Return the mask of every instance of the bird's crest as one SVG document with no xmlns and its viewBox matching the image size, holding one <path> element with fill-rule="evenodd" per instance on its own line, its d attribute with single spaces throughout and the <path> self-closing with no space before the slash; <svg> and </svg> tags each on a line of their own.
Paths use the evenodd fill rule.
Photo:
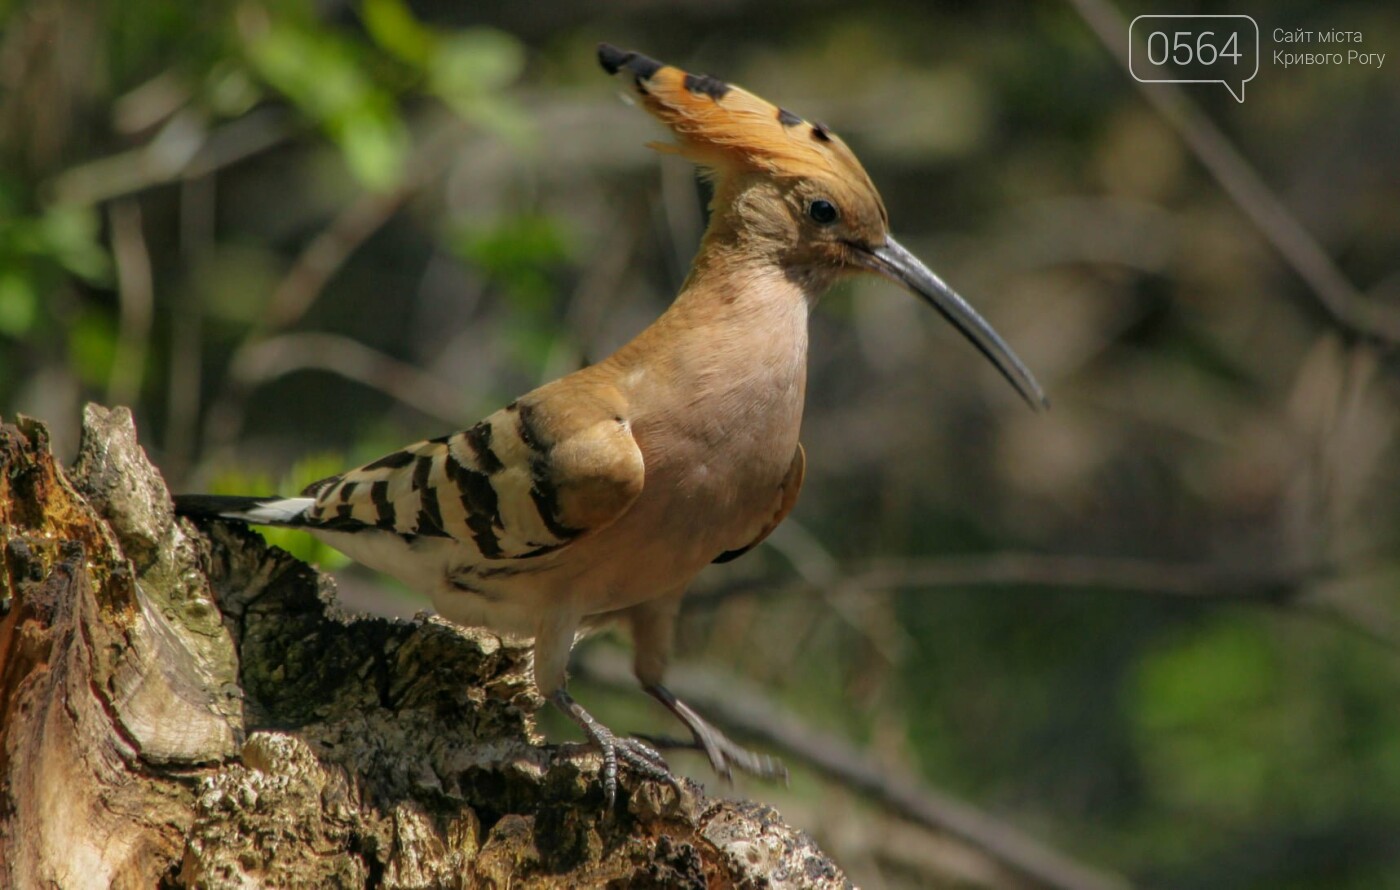
<svg viewBox="0 0 1400 890">
<path fill-rule="evenodd" d="M 868 183 L 868 176 L 846 144 L 822 124 L 812 123 L 745 90 L 707 75 L 692 74 L 642 55 L 603 43 L 598 46 L 599 63 L 610 74 L 627 73 L 642 105 L 676 135 L 677 143 L 651 143 L 652 148 L 683 155 L 696 163 L 721 173 L 735 169 L 785 176 L 833 175 L 854 177 Z"/>
</svg>

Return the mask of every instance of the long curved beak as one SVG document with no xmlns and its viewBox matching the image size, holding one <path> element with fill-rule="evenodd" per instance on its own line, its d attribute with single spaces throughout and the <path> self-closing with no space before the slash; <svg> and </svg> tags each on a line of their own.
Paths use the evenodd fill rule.
<svg viewBox="0 0 1400 890">
<path fill-rule="evenodd" d="M 963 299 L 916 257 L 891 237 L 887 237 L 885 244 L 874 249 L 857 247 L 857 252 L 866 267 L 900 284 L 926 301 L 950 322 L 986 357 L 990 360 L 1034 410 L 1049 409 L 1049 400 L 1035 377 L 989 324 Z"/>
</svg>

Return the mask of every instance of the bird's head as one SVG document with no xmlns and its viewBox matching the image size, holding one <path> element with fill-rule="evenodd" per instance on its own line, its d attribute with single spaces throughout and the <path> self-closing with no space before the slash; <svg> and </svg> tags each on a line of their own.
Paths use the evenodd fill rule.
<svg viewBox="0 0 1400 890">
<path fill-rule="evenodd" d="M 675 143 L 652 143 L 659 150 L 683 155 L 711 173 L 716 183 L 709 239 L 741 239 L 747 249 L 767 254 L 793 274 L 823 283 L 852 270 L 875 272 L 904 286 L 936 308 L 990 360 L 1033 408 L 1049 404 L 1038 382 L 995 331 L 954 291 L 890 235 L 888 215 L 878 191 L 850 148 L 824 125 L 808 121 L 745 90 L 706 75 L 691 74 L 637 53 L 599 44 L 599 62 L 608 73 L 625 75 L 643 106 L 674 133 Z"/>
</svg>

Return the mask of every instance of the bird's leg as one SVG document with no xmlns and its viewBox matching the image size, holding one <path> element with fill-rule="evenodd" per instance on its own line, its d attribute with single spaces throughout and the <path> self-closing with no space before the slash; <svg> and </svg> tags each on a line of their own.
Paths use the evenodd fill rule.
<svg viewBox="0 0 1400 890">
<path fill-rule="evenodd" d="M 787 780 L 788 772 L 781 760 L 743 748 L 731 740 L 660 683 L 651 683 L 644 686 L 646 691 L 669 709 L 692 732 L 693 740 L 689 745 L 662 739 L 652 739 L 663 747 L 691 747 L 703 751 L 708 757 L 715 772 L 727 781 L 732 780 L 731 766 L 761 778 Z"/>
<path fill-rule="evenodd" d="M 538 626 L 535 638 L 535 681 L 540 694 L 549 700 L 582 729 L 589 741 L 602 755 L 601 777 L 607 807 L 611 809 L 616 799 L 618 763 L 622 763 L 644 778 L 666 782 L 681 792 L 680 784 L 670 771 L 662 755 L 651 746 L 638 739 L 617 736 L 590 714 L 569 695 L 565 688 L 566 665 L 578 625 L 577 617 L 559 608 Z"/>
<path fill-rule="evenodd" d="M 733 742 L 667 689 L 661 682 L 673 643 L 675 622 L 683 594 L 683 588 L 630 609 L 628 615 L 634 646 L 634 672 L 645 690 L 669 709 L 691 732 L 694 741 L 687 743 L 653 736 L 647 739 L 660 747 L 693 748 L 704 751 L 717 774 L 728 780 L 732 779 L 731 766 L 763 778 L 787 778 L 787 770 L 778 759 L 746 750 Z"/>
<path fill-rule="evenodd" d="M 615 802 L 618 764 L 622 763 L 644 778 L 668 783 L 681 792 L 678 780 L 673 776 L 661 754 L 654 748 L 639 739 L 628 737 L 619 737 L 598 721 L 573 699 L 562 687 L 550 694 L 550 700 L 581 728 L 590 741 L 602 753 L 603 763 L 601 775 L 607 808 L 611 809 Z"/>
</svg>

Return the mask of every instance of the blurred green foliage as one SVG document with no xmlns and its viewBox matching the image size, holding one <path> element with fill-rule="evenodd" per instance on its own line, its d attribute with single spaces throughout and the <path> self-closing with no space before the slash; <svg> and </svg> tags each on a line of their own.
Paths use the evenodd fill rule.
<svg viewBox="0 0 1400 890">
<path fill-rule="evenodd" d="M 111 286 L 109 255 L 100 240 L 100 227 L 93 207 L 53 206 L 33 215 L 21 215 L 13 203 L 8 206 L 0 205 L 0 335 L 16 338 L 29 334 L 40 319 L 43 296 L 54 288 L 56 280 L 66 275 L 96 286 Z"/>
<path fill-rule="evenodd" d="M 305 456 L 297 460 L 276 480 L 267 474 L 232 468 L 211 475 L 207 486 L 210 494 L 248 495 L 264 494 L 268 495 L 298 493 L 314 483 L 343 472 L 347 465 L 345 455 L 334 452 L 325 452 Z M 261 532 L 268 543 L 281 548 L 297 558 L 330 571 L 349 565 L 350 560 L 335 549 L 310 536 L 292 529 L 280 528 L 262 528 Z"/>
<path fill-rule="evenodd" d="M 486 281 L 507 298 L 510 314 L 503 322 L 501 337 L 511 348 L 516 358 L 529 368 L 543 370 L 557 337 L 557 318 L 565 272 L 575 257 L 575 250 L 565 224 L 561 220 L 545 215 L 507 216 L 488 226 L 467 222 L 457 226 L 450 236 L 455 255 L 480 270 Z"/>
<path fill-rule="evenodd" d="M 848 736 L 1083 858 L 1153 886 L 1400 888 L 1400 662 L 1361 633 L 1316 619 L 1342 611 L 1370 635 L 1394 639 L 1400 479 L 1394 471 L 1397 394 L 1393 350 L 1340 329 L 1148 105 L 1069 4 L 635 4 L 614 10 L 569 4 L 340 3 L 29 0 L 0 8 L 0 413 L 39 415 L 70 450 L 82 400 L 110 398 L 118 355 L 139 355 L 135 408 L 144 442 L 177 489 L 284 494 L 404 443 L 464 425 L 531 386 L 609 352 L 661 311 L 680 283 L 703 222 L 703 193 L 688 170 L 639 147 L 658 132 L 595 67 L 592 45 L 603 39 L 734 80 L 844 134 L 883 191 L 897 233 L 985 312 L 1049 385 L 1056 409 L 1032 417 L 933 315 L 882 285 L 856 280 L 813 314 L 807 484 L 788 535 L 701 580 L 702 588 L 759 590 L 702 599 L 681 627 L 683 654 L 755 680 L 813 723 Z M 1265 65 L 1242 106 L 1219 89 L 1187 90 L 1373 303 L 1393 309 L 1400 242 L 1400 97 L 1393 79 L 1354 69 L 1278 70 Z M 1173 566 L 1228 566 L 1246 578 L 1296 566 L 1329 568 L 1327 583 L 1299 577 L 1284 598 L 1241 605 L 1219 588 L 1176 597 L 1070 579 L 937 583 L 927 568 L 1018 551 L 1154 561 L 1173 590 Z M 784 791 L 745 785 L 820 835 L 864 885 L 914 886 L 941 878 L 890 848 L 888 822 L 853 829 L 844 792 L 806 773 Z M 1382 0 L 1288 1 L 1257 12 L 1261 27 L 1361 27 L 1371 47 L 1400 46 L 1400 21 Z M 276 533 L 278 546 L 328 567 L 344 559 L 297 533 Z M 596 710 L 624 730 L 657 716 L 628 698 Z M 141 209 L 117 256 L 118 200 Z M 879 584 L 860 581 L 872 560 L 905 569 Z M 1124 17 L 1160 10 L 1124 3 Z"/>
<path fill-rule="evenodd" d="M 361 46 L 339 34 L 308 23 L 276 18 L 250 26 L 244 49 L 248 59 L 259 76 L 297 105 L 308 118 L 320 126 L 338 144 L 353 175 L 369 188 L 387 189 L 397 185 L 402 176 L 409 138 L 390 94 L 366 74 L 367 53 L 357 52 Z"/>
</svg>

